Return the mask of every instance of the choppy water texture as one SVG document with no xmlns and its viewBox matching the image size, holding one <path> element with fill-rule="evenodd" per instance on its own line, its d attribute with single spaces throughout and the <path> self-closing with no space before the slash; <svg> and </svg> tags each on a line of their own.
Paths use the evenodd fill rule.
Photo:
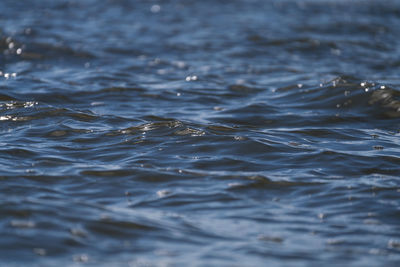
<svg viewBox="0 0 400 267">
<path fill-rule="evenodd" d="M 122 0 L 24 1 L 4 0 L 0 10 L 0 158 L 0 263 L 5 266 L 242 266 L 397 266 L 400 260 L 400 132 L 400 1 L 307 0 L 303 1 L 198 1 L 190 0 L 144 1 Z"/>
</svg>

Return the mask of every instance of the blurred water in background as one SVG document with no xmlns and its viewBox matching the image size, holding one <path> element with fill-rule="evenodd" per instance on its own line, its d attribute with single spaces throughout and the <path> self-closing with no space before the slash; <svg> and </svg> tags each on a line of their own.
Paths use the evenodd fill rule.
<svg viewBox="0 0 400 267">
<path fill-rule="evenodd" d="M 269 1 L 181 0 L 151 1 L 107 0 L 3 1 L 0 10 L 0 264 L 7 266 L 335 266 L 397 266 L 400 261 L 400 132 L 400 1 L 340 0 Z"/>
</svg>

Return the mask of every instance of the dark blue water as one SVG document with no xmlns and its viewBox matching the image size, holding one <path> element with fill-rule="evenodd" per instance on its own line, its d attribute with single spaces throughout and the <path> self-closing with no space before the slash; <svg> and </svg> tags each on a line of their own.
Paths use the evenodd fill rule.
<svg viewBox="0 0 400 267">
<path fill-rule="evenodd" d="M 271 1 L 177 0 L 160 1 L 94 0 L 23 1 L 3 0 L 0 11 L 0 266 L 399 266 L 400 258 L 400 1 L 340 0 Z"/>
</svg>

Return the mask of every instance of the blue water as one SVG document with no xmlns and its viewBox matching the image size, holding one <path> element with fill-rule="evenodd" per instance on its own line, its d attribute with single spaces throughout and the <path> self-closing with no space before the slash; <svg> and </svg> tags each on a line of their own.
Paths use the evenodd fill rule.
<svg viewBox="0 0 400 267">
<path fill-rule="evenodd" d="M 140 0 L 66 0 L 18 1 L 4 0 L 0 12 L 0 266 L 398 266 L 400 262 L 400 5 L 400 1 L 344 0 L 199 1 L 189 0 L 148 1 Z"/>
</svg>

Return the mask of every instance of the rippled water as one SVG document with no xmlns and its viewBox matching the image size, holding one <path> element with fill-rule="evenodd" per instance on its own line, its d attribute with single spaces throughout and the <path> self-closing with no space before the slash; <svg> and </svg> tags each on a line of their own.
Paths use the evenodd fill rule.
<svg viewBox="0 0 400 267">
<path fill-rule="evenodd" d="M 163 1 L 95 0 L 23 1 L 4 0 L 0 12 L 0 157 L 0 263 L 7 266 L 256 266 L 395 266 L 400 263 L 400 77 L 400 1 L 338 0 L 272 1 L 176 0 Z"/>
</svg>

